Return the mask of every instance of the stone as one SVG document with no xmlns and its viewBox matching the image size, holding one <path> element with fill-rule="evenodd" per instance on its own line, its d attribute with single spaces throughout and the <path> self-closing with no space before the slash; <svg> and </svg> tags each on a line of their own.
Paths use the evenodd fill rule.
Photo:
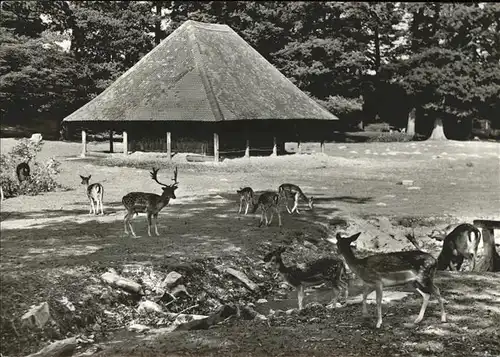
<svg viewBox="0 0 500 357">
<path fill-rule="evenodd" d="M 47 302 L 43 302 L 43 303 L 37 306 L 31 307 L 32 308 L 21 317 L 23 325 L 26 325 L 30 327 L 37 327 L 41 328 L 47 323 L 50 318 L 50 313 L 49 306 Z"/>
<path fill-rule="evenodd" d="M 171 295 L 175 297 L 180 297 L 178 296 L 184 295 L 188 297 L 192 297 L 191 296 L 187 291 L 186 287 L 183 285 L 178 285 L 171 291 Z"/>
<path fill-rule="evenodd" d="M 268 301 L 268 300 L 264 298 L 259 299 L 257 300 L 257 304 L 261 304 L 269 302 Z"/>
<path fill-rule="evenodd" d="M 72 356 L 77 346 L 78 342 L 78 337 L 73 337 L 62 340 L 56 341 L 50 344 L 38 352 L 33 354 L 26 357 L 59 357 Z"/>
<path fill-rule="evenodd" d="M 138 308 L 138 312 L 157 312 L 162 313 L 163 311 L 160 305 L 154 302 L 149 300 L 145 300 L 145 301 L 140 302 Z"/>
<path fill-rule="evenodd" d="M 101 276 L 101 279 L 108 284 L 114 287 L 120 288 L 128 292 L 139 294 L 143 294 L 142 286 L 139 284 L 129 279 L 124 278 L 112 271 L 108 271 Z"/>
<path fill-rule="evenodd" d="M 147 331 L 150 329 L 148 326 L 140 324 L 135 323 L 131 323 L 128 327 L 129 332 L 130 331 L 139 332 L 139 333 Z"/>
<path fill-rule="evenodd" d="M 413 180 L 402 180 L 400 183 L 401 185 L 406 186 L 412 186 L 414 182 Z"/>
<path fill-rule="evenodd" d="M 169 272 L 166 277 L 163 281 L 162 283 L 162 287 L 172 288 L 182 277 L 182 275 L 174 271 L 171 272 Z"/>
</svg>

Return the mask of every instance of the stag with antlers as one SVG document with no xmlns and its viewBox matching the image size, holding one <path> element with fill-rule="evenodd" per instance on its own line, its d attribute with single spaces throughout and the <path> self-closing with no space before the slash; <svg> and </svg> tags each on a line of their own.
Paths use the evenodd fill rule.
<svg viewBox="0 0 500 357">
<path fill-rule="evenodd" d="M 150 173 L 153 180 L 162 186 L 163 192 L 161 196 L 153 193 L 137 192 L 133 192 L 129 193 L 122 198 L 122 202 L 127 210 L 127 214 L 124 218 L 124 223 L 125 233 L 128 234 L 127 225 L 128 225 L 133 236 L 136 237 L 135 233 L 130 222 L 133 217 L 139 213 L 147 213 L 148 229 L 148 235 L 151 236 L 151 222 L 154 217 L 154 226 L 156 235 L 159 236 L 157 225 L 157 221 L 158 213 L 169 203 L 170 199 L 176 199 L 175 191 L 178 187 L 177 175 L 178 171 L 176 166 L 174 171 L 173 184 L 169 185 L 159 182 L 157 178 L 158 169 L 153 168 Z"/>
</svg>

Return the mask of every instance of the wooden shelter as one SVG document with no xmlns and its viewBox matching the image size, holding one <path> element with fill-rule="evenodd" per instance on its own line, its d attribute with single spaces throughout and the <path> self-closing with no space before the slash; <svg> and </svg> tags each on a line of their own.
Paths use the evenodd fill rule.
<svg viewBox="0 0 500 357">
<path fill-rule="evenodd" d="M 276 155 L 284 150 L 284 141 L 325 141 L 333 131 L 332 124 L 338 119 L 299 89 L 234 31 L 226 25 L 203 23 L 189 20 L 184 23 L 99 95 L 64 119 L 62 124 L 82 132 L 83 156 L 85 152 L 86 130 L 110 131 L 111 141 L 113 132 L 123 132 L 124 152 L 135 150 L 172 152 L 172 146 L 179 151 L 195 151 L 214 155 L 214 160 L 218 161 L 220 151 L 227 153 L 244 152 L 247 157 L 251 151 L 267 150 Z"/>
</svg>

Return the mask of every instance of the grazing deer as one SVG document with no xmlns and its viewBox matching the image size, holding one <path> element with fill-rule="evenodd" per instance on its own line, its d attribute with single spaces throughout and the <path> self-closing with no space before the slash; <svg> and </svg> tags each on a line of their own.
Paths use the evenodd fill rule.
<svg viewBox="0 0 500 357">
<path fill-rule="evenodd" d="M 254 214 L 259 207 L 261 208 L 261 218 L 259 223 L 259 227 L 261 227 L 265 217 L 266 225 L 267 226 L 271 225 L 275 210 L 277 213 L 280 227 L 282 226 L 280 213 L 279 208 L 279 196 L 276 192 L 267 191 L 260 195 L 256 205 L 254 205 L 252 212 Z M 271 209 L 271 216 L 268 222 L 267 212 Z"/>
<path fill-rule="evenodd" d="M 298 205 L 299 199 L 303 199 L 307 202 L 310 209 L 313 209 L 313 197 L 307 197 L 302 191 L 299 186 L 289 183 L 285 183 L 279 186 L 278 192 L 281 198 L 285 198 L 285 205 L 287 210 L 291 215 L 295 210 L 299 215 Z M 289 197 L 294 199 L 294 205 L 291 210 L 288 207 L 288 201 Z"/>
<path fill-rule="evenodd" d="M 254 192 L 252 188 L 250 187 L 247 187 L 243 188 L 239 188 L 241 189 L 236 191 L 240 197 L 240 205 L 239 209 L 238 214 L 240 214 L 244 203 L 245 205 L 246 203 L 245 216 L 248 212 L 248 211 L 250 204 L 254 205 L 255 204 L 254 199 Z"/>
<path fill-rule="evenodd" d="M 307 286 L 319 285 L 325 283 L 333 289 L 333 297 L 331 302 L 326 306 L 335 308 L 342 288 L 345 292 L 345 300 L 347 300 L 348 294 L 348 287 L 345 263 L 341 260 L 336 258 L 322 258 L 306 264 L 304 268 L 297 266 L 286 266 L 283 262 L 281 254 L 287 249 L 283 247 L 280 247 L 265 256 L 263 260 L 268 265 L 273 264 L 287 283 L 296 289 L 298 296 L 298 304 L 299 310 L 303 310 L 303 300 L 305 295 L 304 290 Z"/>
<path fill-rule="evenodd" d="M 124 218 L 124 223 L 125 233 L 128 234 L 127 223 L 133 236 L 136 237 L 135 233 L 130 222 L 133 217 L 139 213 L 147 213 L 148 231 L 148 235 L 151 236 L 151 222 L 154 217 L 154 226 L 156 235 L 159 236 L 157 224 L 158 213 L 169 203 L 170 199 L 176 199 L 175 191 L 178 187 L 177 175 L 178 171 L 176 166 L 174 171 L 173 184 L 169 185 L 159 182 L 157 178 L 158 169 L 153 168 L 150 174 L 152 179 L 163 187 L 162 188 L 163 192 L 161 196 L 153 193 L 137 192 L 130 192 L 122 198 L 122 202 L 127 210 L 127 213 Z"/>
<path fill-rule="evenodd" d="M 437 259 L 437 270 L 445 270 L 449 268 L 453 271 L 460 271 L 464 258 L 466 258 L 472 261 L 471 271 L 475 269 L 478 246 L 481 239 L 481 231 L 472 224 L 464 223 L 455 227 L 444 239 L 442 249 Z M 421 250 L 413 234 L 411 235 L 405 235 L 417 249 Z"/>
<path fill-rule="evenodd" d="M 16 175 L 20 183 L 27 180 L 30 176 L 30 168 L 28 164 L 23 162 L 23 163 L 18 164 L 16 168 Z"/>
<path fill-rule="evenodd" d="M 101 214 L 104 215 L 103 210 L 103 196 L 104 190 L 102 184 L 96 183 L 91 184 L 89 183 L 91 175 L 87 177 L 80 175 L 81 180 L 82 178 L 81 184 L 85 186 L 85 192 L 90 202 L 90 206 L 89 215 L 91 214 L 98 215 L 99 205 L 101 209 Z M 94 206 L 94 202 L 95 203 L 97 207 Z"/>
<path fill-rule="evenodd" d="M 360 259 L 355 256 L 351 247 L 351 243 L 357 240 L 361 232 L 346 238 L 342 238 L 339 232 L 336 236 L 337 240 L 337 247 L 339 251 L 344 257 L 351 270 L 362 280 L 364 285 L 362 307 L 363 316 L 368 315 L 366 300 L 368 295 L 374 290 L 376 291 L 377 319 L 376 328 L 380 328 L 382 321 L 382 302 L 383 288 L 386 287 L 403 285 L 411 282 L 424 299 L 419 314 L 414 323 L 422 322 L 431 294 L 435 294 L 439 302 L 441 310 L 441 321 L 446 323 L 446 315 L 443 302 L 438 288 L 434 283 L 434 276 L 437 269 L 437 260 L 429 254 L 419 250 L 413 251 L 403 251 L 377 254 Z"/>
</svg>

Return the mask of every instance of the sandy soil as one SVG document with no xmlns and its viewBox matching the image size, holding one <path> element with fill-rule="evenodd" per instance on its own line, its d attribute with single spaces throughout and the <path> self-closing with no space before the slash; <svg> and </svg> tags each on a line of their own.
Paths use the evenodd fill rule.
<svg viewBox="0 0 500 357">
<path fill-rule="evenodd" d="M 39 303 L 67 289 L 77 295 L 93 273 L 128 264 L 164 266 L 213 257 L 225 259 L 250 257 L 257 261 L 273 245 L 299 238 L 302 242 L 332 239 L 337 229 L 347 233 L 363 232 L 356 247 L 361 251 L 392 251 L 412 248 L 403 235 L 413 229 L 417 237 L 424 237 L 434 229 L 458 222 L 470 222 L 475 218 L 500 219 L 500 145 L 495 143 L 450 141 L 445 143 L 422 142 L 412 143 L 328 144 L 325 154 L 317 153 L 319 146 L 305 145 L 306 155 L 226 160 L 221 163 L 187 163 L 184 155 L 178 153 L 170 163 L 161 155 L 137 153 L 125 157 L 121 154 L 105 154 L 106 144 L 90 144 L 88 158 L 77 158 L 81 148 L 77 143 L 46 142 L 39 159 L 54 157 L 62 161 L 60 182 L 69 189 L 37 196 L 8 198 L 1 206 L 1 247 L 2 301 L 2 320 L 15 324 L 30 305 Z M 269 323 L 236 321 L 207 331 L 174 333 L 144 340 L 142 336 L 114 345 L 101 356 L 211 355 L 219 354 L 244 356 L 277 355 L 295 356 L 328 355 L 351 356 L 421 355 L 472 356 L 500 355 L 498 324 L 500 320 L 500 288 L 498 276 L 466 273 L 442 273 L 438 278 L 450 312 L 450 323 L 439 324 L 437 302 L 430 303 L 427 318 L 419 328 L 410 323 L 419 311 L 420 297 L 416 294 L 404 295 L 384 307 L 387 314 L 382 331 L 373 330 L 374 316 L 365 322 L 359 314 L 360 306 L 357 302 L 335 311 L 304 311 L 299 315 L 270 318 Z M 304 206 L 300 215 L 283 214 L 283 228 L 277 228 L 277 218 L 270 227 L 257 228 L 259 213 L 239 217 L 236 189 L 249 185 L 257 191 L 274 190 L 283 182 L 294 182 L 315 199 L 315 209 L 311 212 Z M 139 239 L 124 235 L 122 196 L 131 191 L 161 191 L 148 172 L 153 165 L 160 167 L 159 179 L 169 183 L 174 165 L 179 167 L 177 199 L 162 211 L 159 218 L 160 237 L 146 237 L 146 218 L 141 215 L 132 221 Z M 92 174 L 91 182 L 101 182 L 105 188 L 105 216 L 89 216 L 87 203 L 78 174 Z M 46 341 L 35 334 L 13 342 L 2 336 L 2 353 L 12 356 L 35 351 Z M 335 249 L 333 243 L 321 252 L 316 248 L 289 253 L 298 261 L 305 261 L 319 254 L 334 254 Z M 2 153 L 13 147 L 14 139 L 1 139 Z M 425 247 L 437 253 L 437 242 L 422 238 Z M 402 180 L 414 180 L 412 187 L 397 184 Z M 296 300 L 283 308 L 294 307 Z"/>
</svg>

